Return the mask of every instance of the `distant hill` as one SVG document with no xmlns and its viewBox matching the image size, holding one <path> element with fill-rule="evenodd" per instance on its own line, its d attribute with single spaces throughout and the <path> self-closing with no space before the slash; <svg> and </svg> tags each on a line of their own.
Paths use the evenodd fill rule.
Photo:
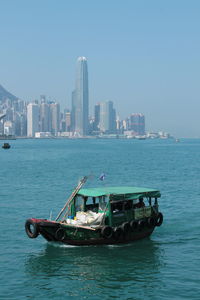
<svg viewBox="0 0 200 300">
<path fill-rule="evenodd" d="M 2 87 L 4 86 L 0 85 L 0 101 L 5 101 L 7 98 L 11 100 L 12 101 L 17 100 L 18 98 L 9 92 L 4 88 Z"/>
</svg>

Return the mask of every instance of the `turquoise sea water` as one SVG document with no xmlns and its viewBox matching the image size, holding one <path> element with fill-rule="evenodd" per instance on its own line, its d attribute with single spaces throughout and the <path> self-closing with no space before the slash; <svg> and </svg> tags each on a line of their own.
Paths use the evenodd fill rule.
<svg viewBox="0 0 200 300">
<path fill-rule="evenodd" d="M 179 143 L 169 140 L 147 140 L 143 141 L 127 140 L 22 140 L 10 141 L 11 149 L 5 150 L 0 148 L 0 260 L 0 299 L 129 299 L 200 299 L 200 258 L 200 223 L 199 219 L 200 205 L 200 140 L 183 140 Z M 40 236 L 36 239 L 29 239 L 25 233 L 24 226 L 25 220 L 30 217 L 47 218 L 52 214 L 54 219 L 82 175 L 92 175 L 86 186 L 91 187 L 99 186 L 130 185 L 157 188 L 162 192 L 162 197 L 159 202 L 160 208 L 164 215 L 164 222 L 162 226 L 156 229 L 150 238 L 125 245 L 115 246 L 102 246 L 74 247 L 48 243 Z M 98 177 L 103 171 L 107 175 L 104 182 L 98 181 Z"/>
</svg>

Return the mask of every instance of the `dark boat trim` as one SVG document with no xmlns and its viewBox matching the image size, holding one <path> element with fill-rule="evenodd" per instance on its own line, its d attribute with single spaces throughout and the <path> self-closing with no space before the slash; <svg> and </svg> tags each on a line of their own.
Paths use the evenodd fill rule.
<svg viewBox="0 0 200 300">
<path fill-rule="evenodd" d="M 58 222 L 40 219 L 31 219 L 36 223 L 37 223 L 39 229 L 39 233 L 49 242 L 51 241 L 55 241 L 60 242 L 65 244 L 81 246 L 85 245 L 107 245 L 124 244 L 126 243 L 135 241 L 150 236 L 154 230 L 155 226 L 151 228 L 146 227 L 142 230 L 140 231 L 138 230 L 134 232 L 127 232 L 127 234 L 123 234 L 117 239 L 113 237 L 109 238 L 105 238 L 101 237 L 97 238 L 91 238 L 87 240 L 73 239 L 62 238 L 60 239 L 56 236 L 59 230 L 63 230 L 65 234 L 70 228 L 75 228 L 72 226 L 63 225 Z M 84 228 L 82 225 L 81 227 L 77 227 L 77 231 L 78 229 L 83 230 L 83 229 L 87 230 L 90 230 L 98 232 L 102 229 L 99 228 L 97 229 L 86 227 L 88 228 Z"/>
</svg>

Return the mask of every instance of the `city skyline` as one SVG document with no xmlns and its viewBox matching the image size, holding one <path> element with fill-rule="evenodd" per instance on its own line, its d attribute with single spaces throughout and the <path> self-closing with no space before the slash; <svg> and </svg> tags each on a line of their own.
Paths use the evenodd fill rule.
<svg viewBox="0 0 200 300">
<path fill-rule="evenodd" d="M 80 138 L 78 137 L 97 136 L 106 137 L 116 135 L 116 137 L 140 137 L 144 136 L 153 138 L 158 137 L 169 137 L 167 133 L 154 134 L 146 135 L 145 126 L 145 116 L 140 113 L 135 113 L 128 116 L 123 121 L 118 118 L 112 101 L 105 101 L 97 103 L 94 108 L 94 115 L 89 117 L 88 114 L 88 97 L 86 103 L 78 101 L 78 96 L 76 100 L 73 92 L 71 111 L 65 107 L 64 111 L 60 111 L 60 104 L 57 102 L 48 101 L 45 95 L 41 95 L 39 100 L 35 100 L 31 102 L 26 102 L 16 97 L 4 89 L 0 85 L 0 135 L 34 138 L 67 137 Z M 75 117 L 81 114 L 82 120 L 86 110 L 85 126 L 82 122 L 75 122 Z M 80 94 L 84 94 L 82 88 Z M 83 75 L 79 74 L 78 79 Z M 81 78 L 81 87 L 83 82 Z M 85 128 L 88 132 L 84 132 Z M 80 62 L 80 57 L 77 61 Z M 78 113 L 75 112 L 77 109 Z M 88 85 L 86 89 L 87 92 Z"/>
<path fill-rule="evenodd" d="M 132 114 L 124 120 L 118 118 L 112 101 L 102 101 L 94 105 L 94 116 L 89 116 L 88 73 L 87 61 L 86 57 L 82 56 L 77 58 L 76 67 L 75 88 L 72 93 L 72 100 L 70 109 L 66 108 L 61 112 L 59 103 L 55 101 L 48 101 L 45 95 L 41 95 L 39 101 L 35 100 L 31 102 L 26 102 L 18 98 L 0 86 L 0 112 L 3 117 L 0 123 L 0 134 L 22 137 L 34 138 L 67 137 L 79 138 L 80 137 L 114 135 L 132 138 L 146 137 L 145 124 L 145 116 L 140 113 Z M 150 137 L 160 137 L 154 134 Z"/>
<path fill-rule="evenodd" d="M 161 128 L 179 137 L 199 137 L 200 120 L 198 116 L 200 87 L 199 89 L 200 65 L 199 55 L 200 39 L 200 21 L 199 17 L 200 3 L 196 0 L 190 5 L 188 1 L 172 1 L 162 2 L 154 0 L 150 2 L 146 1 L 140 1 L 136 2 L 127 0 L 125 4 L 119 1 L 100 2 L 102 3 L 87 1 L 59 1 L 59 6 L 52 1 L 35 1 L 29 4 L 23 0 L 16 1 L 2 1 L 0 15 L 1 22 L 0 31 L 2 40 L 0 54 L 1 69 L 0 74 L 0 83 L 18 97 L 27 101 L 36 99 L 41 93 L 58 100 L 62 107 L 70 106 L 71 100 L 71 94 L 75 77 L 74 62 L 76 58 L 83 55 L 89 59 L 90 81 L 90 114 L 95 103 L 103 100 L 115 102 L 116 111 L 120 111 L 120 118 L 125 118 L 129 111 L 143 112 L 146 116 L 148 128 L 155 131 Z M 32 16 L 37 14 L 37 20 Z"/>
</svg>

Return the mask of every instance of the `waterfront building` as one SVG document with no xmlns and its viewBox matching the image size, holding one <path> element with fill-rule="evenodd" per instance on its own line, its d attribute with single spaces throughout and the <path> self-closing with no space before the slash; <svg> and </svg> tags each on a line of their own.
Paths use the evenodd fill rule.
<svg viewBox="0 0 200 300">
<path fill-rule="evenodd" d="M 111 133 L 116 133 L 116 112 L 114 108 L 113 107 L 113 103 L 112 101 L 109 101 L 105 102 L 101 102 L 100 105 L 100 113 L 99 128 L 102 133 L 113 134 Z"/>
<path fill-rule="evenodd" d="M 30 137 L 35 137 L 35 132 L 38 132 L 39 130 L 39 105 L 34 103 L 29 103 L 27 106 L 27 136 Z"/>
<path fill-rule="evenodd" d="M 66 112 L 65 115 L 66 129 L 67 132 L 70 132 L 71 130 L 71 113 L 70 112 Z"/>
<path fill-rule="evenodd" d="M 9 121 L 5 121 L 4 126 L 4 134 L 7 135 L 14 135 L 14 126 L 13 122 Z"/>
<path fill-rule="evenodd" d="M 145 116 L 143 114 L 139 113 L 135 113 L 130 116 L 130 130 L 132 130 L 133 131 L 135 135 L 145 135 Z"/>
<path fill-rule="evenodd" d="M 89 120 L 89 104 L 88 83 L 88 74 L 87 61 L 85 57 L 79 57 L 77 61 L 76 73 L 75 88 L 75 89 L 72 93 L 72 128 L 76 136 L 84 136 L 88 134 Z"/>
<path fill-rule="evenodd" d="M 36 132 L 35 134 L 35 138 L 51 138 L 52 137 L 50 132 Z"/>
<path fill-rule="evenodd" d="M 71 100 L 72 100 L 71 104 L 72 102 L 71 107 L 71 131 L 74 132 L 75 130 L 75 109 L 76 105 L 75 96 L 75 91 L 76 90 L 72 91 L 72 95 Z"/>
<path fill-rule="evenodd" d="M 47 132 L 51 131 L 51 116 L 50 105 L 44 102 L 43 101 L 40 105 L 40 131 L 43 132 Z"/>
<path fill-rule="evenodd" d="M 123 132 L 122 127 L 122 121 L 121 123 L 120 119 L 118 115 L 116 118 L 116 127 L 117 133 L 122 133 Z"/>
<path fill-rule="evenodd" d="M 95 105 L 94 112 L 94 123 L 93 125 L 94 131 L 99 131 L 100 115 L 100 103 L 98 103 Z"/>
<path fill-rule="evenodd" d="M 14 135 L 17 136 L 27 136 L 27 118 L 25 114 L 24 113 L 16 112 L 14 122 L 14 126 L 15 124 L 14 128 L 15 130 Z"/>
<path fill-rule="evenodd" d="M 17 106 L 16 111 L 20 113 L 22 113 L 26 112 L 26 102 L 22 100 L 18 99 L 20 100 L 17 100 Z"/>
<path fill-rule="evenodd" d="M 51 131 L 54 136 L 57 136 L 59 131 L 60 131 L 60 105 L 57 103 L 52 103 L 50 104 L 51 114 Z"/>
<path fill-rule="evenodd" d="M 122 127 L 124 131 L 125 131 L 129 130 L 130 126 L 129 127 L 130 122 L 129 118 L 126 118 L 126 119 L 122 121 Z"/>
</svg>

